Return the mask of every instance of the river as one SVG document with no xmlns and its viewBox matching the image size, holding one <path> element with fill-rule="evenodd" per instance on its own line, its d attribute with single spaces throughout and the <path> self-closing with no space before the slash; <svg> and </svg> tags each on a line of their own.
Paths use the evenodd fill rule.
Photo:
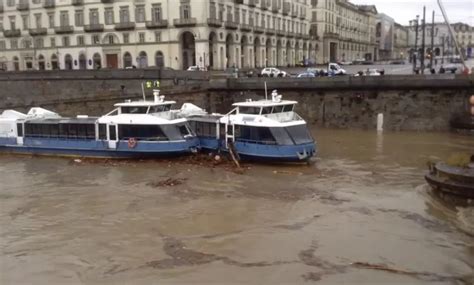
<svg viewBox="0 0 474 285">
<path fill-rule="evenodd" d="M 474 151 L 473 137 L 444 133 L 423 133 L 407 132 L 378 134 L 371 131 L 359 131 L 316 129 L 312 132 L 318 141 L 319 155 L 314 165 L 276 165 L 244 164 L 245 171 L 239 174 L 224 166 L 214 166 L 194 160 L 117 162 L 89 161 L 76 162 L 63 158 L 0 156 L 0 284 L 321 284 L 472 284 L 474 280 L 474 238 L 461 226 L 456 208 L 431 196 L 423 177 L 428 159 L 446 159 L 453 152 Z M 159 182 L 169 178 L 177 179 L 169 185 L 160 186 Z M 464 219 L 463 223 L 474 223 L 472 216 Z"/>
</svg>

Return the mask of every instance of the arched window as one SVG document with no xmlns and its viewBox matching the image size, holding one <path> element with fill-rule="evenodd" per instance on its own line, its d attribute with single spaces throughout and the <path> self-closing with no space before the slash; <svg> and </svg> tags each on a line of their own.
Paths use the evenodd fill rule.
<svg viewBox="0 0 474 285">
<path fill-rule="evenodd" d="M 141 53 L 140 51 L 138 58 L 137 57 L 137 62 L 138 68 L 144 68 L 148 67 L 148 60 L 146 52 L 142 51 Z"/>
<path fill-rule="evenodd" d="M 39 55 L 38 58 L 38 69 L 41 70 L 45 70 L 45 59 L 43 55 Z"/>
<path fill-rule="evenodd" d="M 132 57 L 130 53 L 128 52 L 126 52 L 123 57 L 123 62 L 124 68 L 131 67 L 132 67 L 133 63 L 132 61 Z"/>
<path fill-rule="evenodd" d="M 66 54 L 65 57 L 65 61 L 64 59 L 65 65 L 65 69 L 68 70 L 72 70 L 73 68 L 73 63 L 72 56 L 70 54 Z"/>
<path fill-rule="evenodd" d="M 99 53 L 95 53 L 93 56 L 93 68 L 96 69 L 100 69 L 102 66 L 101 59 L 101 55 Z"/>
<path fill-rule="evenodd" d="M 161 51 L 157 51 L 155 55 L 155 65 L 156 67 L 160 67 L 161 68 L 165 66 L 164 57 L 163 53 Z"/>
<path fill-rule="evenodd" d="M 58 59 L 56 54 L 53 54 L 51 58 L 51 64 L 52 70 L 58 70 L 59 68 L 59 64 Z"/>
<path fill-rule="evenodd" d="M 20 70 L 19 65 L 19 59 L 16 55 L 14 58 L 13 56 L 13 65 L 14 71 L 18 71 Z"/>
<path fill-rule="evenodd" d="M 80 54 L 79 57 L 79 69 L 83 70 L 87 69 L 87 62 L 85 54 Z"/>
</svg>

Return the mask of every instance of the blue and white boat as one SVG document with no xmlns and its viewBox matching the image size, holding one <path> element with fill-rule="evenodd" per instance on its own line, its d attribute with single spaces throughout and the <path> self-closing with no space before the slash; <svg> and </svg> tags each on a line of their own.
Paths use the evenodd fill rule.
<svg viewBox="0 0 474 285">
<path fill-rule="evenodd" d="M 200 140 L 200 147 L 212 151 L 228 151 L 231 147 L 241 159 L 252 160 L 290 162 L 301 162 L 309 160 L 316 152 L 316 144 L 309 131 L 306 122 L 293 110 L 298 102 L 282 100 L 282 96 L 273 91 L 271 100 L 248 101 L 232 104 L 235 108 L 226 115 L 216 114 L 208 114 L 203 110 L 191 104 L 184 104 L 182 109 L 187 110 L 186 115 L 191 127 Z"/>
<path fill-rule="evenodd" d="M 160 96 L 158 90 L 154 90 L 154 101 L 144 101 L 117 103 L 113 111 L 101 117 L 78 116 L 74 118 L 64 118 L 53 112 L 40 108 L 33 108 L 26 114 L 11 110 L 4 111 L 0 116 L 0 151 L 13 153 L 89 157 L 116 158 L 145 158 L 180 155 L 195 152 L 199 145 L 199 141 L 188 124 L 186 119 L 180 116 L 180 110 L 171 110 L 175 101 L 165 101 L 165 96 Z"/>
</svg>

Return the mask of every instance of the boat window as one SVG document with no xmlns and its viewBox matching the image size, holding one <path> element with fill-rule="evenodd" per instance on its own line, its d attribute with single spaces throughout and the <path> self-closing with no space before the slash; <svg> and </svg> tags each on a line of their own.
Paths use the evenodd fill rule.
<svg viewBox="0 0 474 285">
<path fill-rule="evenodd" d="M 130 107 L 121 107 L 121 113 L 124 114 L 146 114 L 148 110 L 148 107 L 139 107 L 134 106 Z"/>
<path fill-rule="evenodd" d="M 119 140 L 127 140 L 130 138 L 135 138 L 136 140 L 151 141 L 164 141 L 168 140 L 168 138 L 160 126 L 156 125 L 119 125 Z"/>
<path fill-rule="evenodd" d="M 184 125 L 178 125 L 179 130 L 182 136 L 185 136 L 190 134 L 186 126 L 187 125 L 182 124 Z"/>
<path fill-rule="evenodd" d="M 155 113 L 166 112 L 171 110 L 171 106 L 172 106 L 170 103 L 169 105 L 165 105 L 153 106 L 151 107 L 149 113 Z"/>
<path fill-rule="evenodd" d="M 271 114 L 272 110 L 272 107 L 266 107 L 262 108 L 262 115 Z"/>
<path fill-rule="evenodd" d="M 312 143 L 313 139 L 310 134 L 306 124 L 302 125 L 299 125 L 286 128 L 288 132 L 292 138 L 296 145 L 297 144 Z"/>
<path fill-rule="evenodd" d="M 278 145 L 294 145 L 294 143 L 288 132 L 282 127 L 276 127 L 270 129 Z"/>
<path fill-rule="evenodd" d="M 23 137 L 23 125 L 21 124 L 17 124 L 17 131 L 18 137 Z"/>
<path fill-rule="evenodd" d="M 73 139 L 95 139 L 95 124 L 75 124 L 59 123 L 57 124 L 25 124 L 25 136 L 29 137 L 50 138 Z"/>
<path fill-rule="evenodd" d="M 59 124 L 51 124 L 50 127 L 50 133 L 51 137 L 58 138 L 60 137 L 59 128 Z"/>
<path fill-rule="evenodd" d="M 68 127 L 68 137 L 77 138 L 77 136 L 78 134 L 76 125 L 72 124 L 69 124 Z"/>
<path fill-rule="evenodd" d="M 259 127 L 239 126 L 235 126 L 236 128 L 235 134 L 238 141 L 245 141 L 262 144 L 276 144 L 275 138 L 274 138 L 272 133 L 269 128 L 265 127 Z"/>
<path fill-rule="evenodd" d="M 98 135 L 99 140 L 107 140 L 106 125 L 107 124 L 99 124 L 98 131 L 99 129 L 99 137 Z"/>
<path fill-rule="evenodd" d="M 109 140 L 111 141 L 115 141 L 117 140 L 116 131 L 116 127 L 112 125 L 110 126 L 109 127 Z"/>
<path fill-rule="evenodd" d="M 194 129 L 197 136 L 204 137 L 211 137 L 215 138 L 216 136 L 216 124 L 212 122 L 196 122 L 195 129 Z"/>
<path fill-rule="evenodd" d="M 239 113 L 242 114 L 247 114 L 256 115 L 260 114 L 260 108 L 258 107 L 239 107 Z"/>
<path fill-rule="evenodd" d="M 273 109 L 272 113 L 279 113 L 283 112 L 283 106 L 274 106 Z"/>
<path fill-rule="evenodd" d="M 283 112 L 292 112 L 294 108 L 294 105 L 284 105 L 283 108 Z"/>
</svg>

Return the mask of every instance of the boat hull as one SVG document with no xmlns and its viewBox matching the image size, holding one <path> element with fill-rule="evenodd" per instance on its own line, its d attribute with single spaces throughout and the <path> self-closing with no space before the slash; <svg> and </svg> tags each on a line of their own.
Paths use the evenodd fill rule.
<svg viewBox="0 0 474 285">
<path fill-rule="evenodd" d="M 25 138 L 23 146 L 15 143 L 10 139 L 9 143 L 5 143 L 5 138 L 0 143 L 0 152 L 17 154 L 76 157 L 106 158 L 129 159 L 143 159 L 150 158 L 169 157 L 183 155 L 195 152 L 199 144 L 198 138 L 188 139 L 184 141 L 166 142 L 139 142 L 134 148 L 130 148 L 127 141 L 119 141 L 116 148 L 112 149 L 108 147 L 107 141 L 99 141 L 91 140 L 77 141 L 53 139 L 31 139 Z"/>
<path fill-rule="evenodd" d="M 241 160 L 267 162 L 305 162 L 316 154 L 317 150 L 315 143 L 310 143 L 298 145 L 293 145 L 287 146 L 262 144 L 236 141 L 234 144 L 235 149 Z M 228 152 L 228 151 L 223 140 L 209 139 L 211 138 L 201 139 L 200 140 L 200 147 L 205 150 L 214 151 L 219 151 Z"/>
</svg>

